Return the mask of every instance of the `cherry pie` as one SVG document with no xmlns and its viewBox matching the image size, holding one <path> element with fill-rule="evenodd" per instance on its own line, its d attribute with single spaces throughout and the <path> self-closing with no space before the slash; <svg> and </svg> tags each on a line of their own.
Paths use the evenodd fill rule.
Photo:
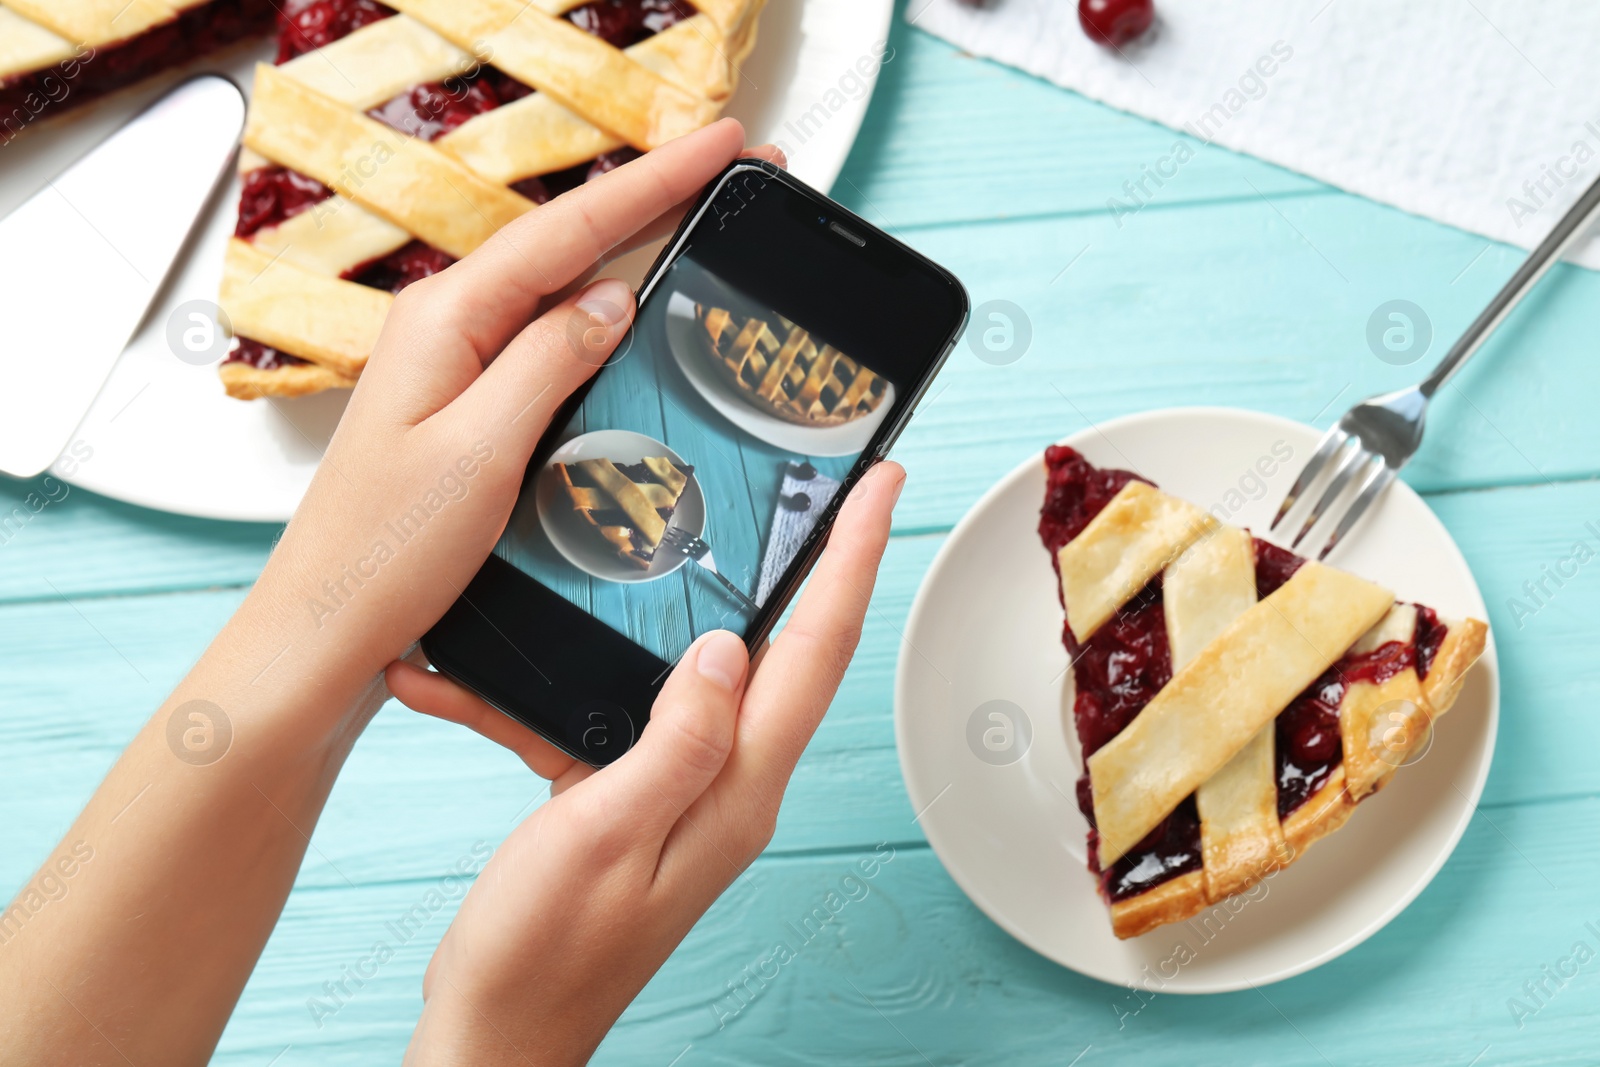
<svg viewBox="0 0 1600 1067">
<path fill-rule="evenodd" d="M 244 186 L 236 231 L 227 254 L 221 298 L 237 340 L 219 373 L 233 397 L 296 396 L 355 383 L 395 293 L 471 252 L 502 226 L 535 206 L 664 142 L 715 120 L 733 90 L 739 65 L 753 47 L 759 0 L 390 0 L 281 0 L 278 65 L 258 67 L 241 160 Z"/>
<path fill-rule="evenodd" d="M 642 569 L 649 567 L 694 469 L 689 466 L 680 467 L 667 457 L 646 457 L 635 463 L 617 463 L 607 459 L 584 460 L 571 464 L 553 464 L 572 507 L 626 560 Z"/>
<path fill-rule="evenodd" d="M 888 387 L 885 380 L 828 344 L 819 344 L 807 331 L 776 315 L 777 332 L 764 319 L 737 317 L 728 310 L 696 304 L 696 317 L 707 333 L 712 358 L 729 380 L 758 407 L 787 421 L 814 427 L 840 425 L 872 413 L 882 404 Z"/>
<path fill-rule="evenodd" d="M 1428 607 L 1402 603 L 1374 584 L 1268 544 L 1126 471 L 1098 469 L 1069 447 L 1046 450 L 1048 488 L 1038 532 L 1055 560 L 1075 681 L 1074 719 L 1086 766 L 1076 792 L 1089 824 L 1090 866 L 1111 909 L 1114 932 L 1123 939 L 1190 917 L 1276 872 L 1347 820 L 1359 802 L 1383 786 L 1425 743 L 1434 720 L 1448 710 L 1485 645 L 1488 627 L 1478 619 L 1444 620 Z"/>
</svg>

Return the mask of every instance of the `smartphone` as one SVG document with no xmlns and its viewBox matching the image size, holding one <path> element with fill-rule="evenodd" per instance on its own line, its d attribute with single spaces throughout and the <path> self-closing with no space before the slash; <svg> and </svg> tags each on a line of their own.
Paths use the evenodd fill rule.
<svg viewBox="0 0 1600 1067">
<path fill-rule="evenodd" d="M 634 325 L 600 370 L 557 413 L 530 461 L 517 506 L 500 543 L 465 592 L 422 642 L 433 665 L 571 755 L 597 767 L 615 760 L 635 743 L 669 670 L 699 635 L 714 629 L 732 629 L 754 650 L 763 642 L 819 555 L 835 515 L 853 484 L 890 449 L 960 335 L 969 309 L 964 288 L 950 273 L 770 163 L 743 159 L 729 166 L 701 195 L 642 283 Z"/>
</svg>

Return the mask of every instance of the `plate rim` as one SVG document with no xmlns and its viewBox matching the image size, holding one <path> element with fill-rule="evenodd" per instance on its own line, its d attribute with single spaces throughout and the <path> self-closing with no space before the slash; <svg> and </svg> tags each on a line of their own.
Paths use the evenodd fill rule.
<svg viewBox="0 0 1600 1067">
<path fill-rule="evenodd" d="M 1159 419 L 1188 416 L 1242 419 L 1299 432 L 1316 428 L 1274 413 L 1220 405 L 1173 406 L 1132 413 L 1094 422 L 1052 441 L 1002 475 L 966 511 L 949 532 L 923 576 L 908 612 L 896 663 L 893 714 L 896 751 L 907 799 L 914 811 L 922 811 L 912 785 L 914 771 L 908 757 L 909 657 L 905 654 L 919 626 L 919 618 L 929 610 L 930 591 L 937 577 L 954 562 L 952 546 L 999 498 L 1043 464 L 1044 448 Z M 1164 986 L 1162 993 L 1199 996 L 1234 992 L 1274 984 L 1308 972 L 1342 956 L 1374 936 L 1406 909 L 1431 883 L 1453 855 L 1477 811 L 1497 747 L 1500 712 L 1500 675 L 1495 637 L 1491 627 L 1481 659 L 1488 698 L 1483 752 L 1464 797 L 1466 801 L 1439 850 L 1415 881 L 1350 935 L 1300 961 L 1277 969 L 1252 981 L 1244 979 Z M 948 876 L 984 915 L 1027 949 L 1069 970 L 1108 985 L 1119 986 L 1118 980 L 1091 972 L 1055 954 L 995 906 L 965 872 L 947 860 L 935 822 L 923 823 L 920 814 L 916 820 L 929 846 Z M 1488 610 L 1476 577 L 1448 529 L 1412 486 L 1397 479 L 1395 486 L 1416 496 L 1471 580 L 1472 593 Z"/>
</svg>

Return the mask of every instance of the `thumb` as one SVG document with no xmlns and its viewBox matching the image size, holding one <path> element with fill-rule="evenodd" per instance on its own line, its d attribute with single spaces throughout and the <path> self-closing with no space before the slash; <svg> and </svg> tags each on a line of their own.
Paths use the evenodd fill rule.
<svg viewBox="0 0 1600 1067">
<path fill-rule="evenodd" d="M 554 414 L 572 393 L 610 359 L 633 322 L 635 306 L 632 290 L 620 280 L 603 278 L 558 304 L 526 327 L 485 369 L 461 397 L 468 422 L 502 428 L 518 452 L 529 455 Z"/>
<path fill-rule="evenodd" d="M 704 635 L 684 654 L 655 701 L 650 720 L 636 745 L 606 771 L 616 787 L 626 792 L 638 812 L 636 825 L 643 831 L 662 839 L 720 773 L 732 750 L 738 713 L 748 674 L 748 657 L 743 641 L 731 632 L 719 630 Z"/>
</svg>

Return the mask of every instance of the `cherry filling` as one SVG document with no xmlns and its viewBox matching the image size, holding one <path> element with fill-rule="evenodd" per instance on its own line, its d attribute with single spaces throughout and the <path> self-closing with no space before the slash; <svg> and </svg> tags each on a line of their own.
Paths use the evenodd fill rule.
<svg viewBox="0 0 1600 1067">
<path fill-rule="evenodd" d="M 1073 664 L 1075 687 L 1074 720 L 1085 760 L 1124 730 L 1173 675 L 1159 576 L 1087 640 L 1079 643 L 1068 625 L 1063 627 L 1063 640 Z M 1431 609 L 1419 606 L 1413 641 L 1389 643 L 1362 655 L 1346 655 L 1294 700 L 1275 720 L 1279 818 L 1287 817 L 1326 783 L 1343 758 L 1337 710 L 1350 684 L 1363 681 L 1378 685 L 1411 666 L 1425 677 L 1448 631 Z M 1112 902 L 1121 901 L 1202 866 L 1198 815 L 1192 795 L 1107 871 L 1099 869 L 1090 777 L 1086 770 L 1078 781 L 1077 801 L 1090 825 L 1090 868 L 1099 878 L 1103 895 Z M 1131 472 L 1096 468 L 1073 449 L 1057 445 L 1046 452 L 1048 486 L 1038 532 L 1054 558 L 1059 548 L 1078 535 L 1125 485 L 1140 478 Z M 1264 599 L 1283 585 L 1307 561 L 1294 554 L 1255 538 L 1257 596 Z"/>
<path fill-rule="evenodd" d="M 1338 708 L 1350 686 L 1358 681 L 1380 685 L 1409 667 L 1415 669 L 1419 677 L 1426 677 L 1447 631 L 1432 609 L 1418 605 L 1415 631 L 1410 642 L 1389 642 L 1370 652 L 1341 658 L 1282 712 L 1276 720 L 1279 818 L 1286 818 L 1325 785 L 1343 758 Z"/>
<path fill-rule="evenodd" d="M 1307 560 L 1285 549 L 1256 538 L 1253 542 L 1255 552 L 1257 600 L 1265 599 L 1287 582 Z"/>
<path fill-rule="evenodd" d="M 1085 760 L 1125 729 L 1149 701 L 1170 681 L 1172 670 L 1159 576 L 1147 588 L 1096 631 L 1086 643 L 1078 643 L 1068 628 L 1064 628 L 1064 642 L 1074 663 L 1075 689 L 1074 717 Z"/>
<path fill-rule="evenodd" d="M 278 23 L 279 28 L 277 64 L 282 64 L 301 55 L 326 46 L 370 24 L 395 15 L 396 11 L 373 0 L 286 0 L 282 7 Z"/>
<path fill-rule="evenodd" d="M 1093 518 L 1131 481 L 1146 481 L 1132 472 L 1095 468 L 1080 454 L 1067 446 L 1051 446 L 1046 451 L 1047 491 L 1038 529 L 1039 534 L 1054 560 L 1061 547 L 1078 536 Z"/>
<path fill-rule="evenodd" d="M 309 362 L 248 338 L 238 337 L 223 362 L 244 364 L 261 370 L 275 370 L 288 367 L 305 365 Z"/>
<path fill-rule="evenodd" d="M 684 0 L 594 0 L 567 13 L 566 18 L 579 28 L 619 48 L 630 47 L 694 15 L 696 10 Z"/>
<path fill-rule="evenodd" d="M 95 48 L 80 44 L 75 56 L 50 67 L 0 80 L 0 144 L 37 119 L 59 113 L 129 85 L 156 72 L 173 67 L 247 37 L 265 32 L 272 23 L 274 11 L 272 0 L 216 0 L 187 9 L 175 18 L 127 40 Z"/>
<path fill-rule="evenodd" d="M 235 236 L 242 238 L 248 237 L 261 229 L 280 224 L 333 195 L 332 190 L 316 180 L 280 166 L 269 165 L 248 172 L 244 177 Z"/>
<path fill-rule="evenodd" d="M 344 277 L 359 284 L 397 294 L 411 283 L 441 272 L 455 262 L 454 258 L 419 241 L 413 241 L 394 252 L 346 272 Z"/>
</svg>

